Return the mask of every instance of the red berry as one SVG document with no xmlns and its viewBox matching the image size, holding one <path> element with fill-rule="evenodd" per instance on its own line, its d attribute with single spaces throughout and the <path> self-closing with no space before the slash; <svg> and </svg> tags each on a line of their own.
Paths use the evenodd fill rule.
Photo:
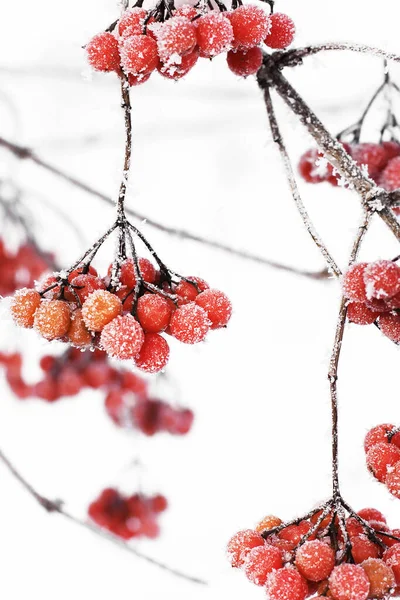
<svg viewBox="0 0 400 600">
<path fill-rule="evenodd" d="M 193 302 L 179 307 L 172 315 L 169 328 L 170 334 L 183 343 L 192 344 L 200 342 L 204 340 L 210 328 L 210 321 L 205 310 Z"/>
<path fill-rule="evenodd" d="M 351 517 L 346 520 L 346 529 L 350 538 L 353 538 L 359 535 L 363 535 L 365 532 L 365 530 L 363 526 L 356 518 L 352 517 Z M 340 530 L 340 536 L 341 540 L 343 538 L 342 533 Z"/>
<path fill-rule="evenodd" d="M 351 552 L 355 563 L 359 564 L 368 559 L 369 558 L 376 558 L 380 557 L 380 547 L 376 544 L 369 540 L 366 535 L 362 534 L 351 538 L 352 549 Z"/>
<path fill-rule="evenodd" d="M 90 295 L 84 303 L 82 309 L 82 315 L 86 325 L 90 331 L 101 331 L 104 327 L 106 325 L 118 316 L 122 310 L 122 304 L 120 299 L 115 295 L 105 290 L 96 290 Z"/>
<path fill-rule="evenodd" d="M 164 512 L 168 507 L 168 502 L 166 498 L 162 495 L 156 495 L 158 496 L 154 496 L 151 500 L 151 506 L 153 511 L 157 513 Z"/>
<path fill-rule="evenodd" d="M 136 283 L 135 268 L 133 259 L 129 258 L 122 263 L 120 273 L 120 280 L 122 284 L 126 286 L 130 290 L 134 288 Z M 148 283 L 155 283 L 157 276 L 157 272 L 154 266 L 148 259 L 144 258 L 138 258 L 138 264 L 140 273 L 144 281 Z"/>
<path fill-rule="evenodd" d="M 400 292 L 400 267 L 395 263 L 391 261 L 382 260 L 369 264 L 364 271 L 364 281 L 366 286 L 367 298 L 385 299 L 393 297 Z"/>
<path fill-rule="evenodd" d="M 175 288 L 174 292 L 178 297 L 178 305 L 186 304 L 195 300 L 198 295 L 203 291 L 209 289 L 209 285 L 202 279 L 198 277 L 188 276 L 187 278 L 196 283 L 197 287 L 185 280 L 181 280 Z"/>
<path fill-rule="evenodd" d="M 247 49 L 243 49 L 239 48 L 235 50 L 230 50 L 227 54 L 227 63 L 230 70 L 237 75 L 243 77 L 247 77 L 258 72 L 262 64 L 263 57 L 261 49 L 258 47 Z"/>
<path fill-rule="evenodd" d="M 396 427 L 391 424 L 382 424 L 371 429 L 367 434 L 364 441 L 364 449 L 366 453 L 375 445 L 379 443 L 389 443 L 388 434 Z M 379 518 L 362 516 L 365 520 L 380 520 Z M 394 438 L 400 443 L 400 434 L 396 434 L 391 442 L 394 443 Z M 377 513 L 381 514 L 378 510 Z M 366 511 L 371 509 L 365 509 Z M 360 516 L 362 514 L 358 513 Z M 398 445 L 397 443 L 394 445 Z"/>
<path fill-rule="evenodd" d="M 49 402 L 53 402 L 59 398 L 59 396 L 56 382 L 51 378 L 47 377 L 41 381 L 40 381 L 33 386 L 33 395 Z"/>
<path fill-rule="evenodd" d="M 390 192 L 400 188 L 400 156 L 391 159 L 382 173 L 379 182 L 380 186 L 384 188 L 385 190 Z"/>
<path fill-rule="evenodd" d="M 96 70 L 106 72 L 114 71 L 119 72 L 120 70 L 120 57 L 118 45 L 118 41 L 112 33 L 104 32 L 93 37 L 86 47 L 86 51 L 89 64 Z"/>
<path fill-rule="evenodd" d="M 264 43 L 271 48 L 276 49 L 283 49 L 289 46 L 294 40 L 296 30 L 294 22 L 288 15 L 281 13 L 275 13 L 270 16 L 270 29 Z"/>
<path fill-rule="evenodd" d="M 383 558 L 384 562 L 391 568 L 394 574 L 397 586 L 400 586 L 400 543 L 397 543 L 390 548 L 384 553 Z"/>
<path fill-rule="evenodd" d="M 172 62 L 170 59 L 167 64 L 160 63 L 157 68 L 160 74 L 168 79 L 178 80 L 185 76 L 194 66 L 197 62 L 199 57 L 199 52 L 196 47 L 193 51 L 183 56 L 176 59 L 176 62 Z"/>
<path fill-rule="evenodd" d="M 125 39 L 121 47 L 121 63 L 125 71 L 129 74 L 137 75 L 144 74 L 148 74 L 155 70 L 158 64 L 159 60 L 156 41 L 152 38 L 146 35 L 135 35 Z"/>
<path fill-rule="evenodd" d="M 283 567 L 282 551 L 275 547 L 268 545 L 254 547 L 247 556 L 244 566 L 245 573 L 248 579 L 253 583 L 260 586 L 265 585 L 268 575 L 273 571 Z"/>
<path fill-rule="evenodd" d="M 400 460 L 400 449 L 395 445 L 387 443 L 378 443 L 371 448 L 368 452 L 366 458 L 368 468 L 378 481 L 384 482 L 390 469 Z"/>
<path fill-rule="evenodd" d="M 392 495 L 400 499 L 400 462 L 397 462 L 388 472 L 388 474 L 386 478 L 385 483 L 388 489 Z"/>
<path fill-rule="evenodd" d="M 353 302 L 348 305 L 347 310 L 347 316 L 349 321 L 356 324 L 361 325 L 368 325 L 373 323 L 379 317 L 380 313 L 372 310 L 364 304 L 360 302 Z"/>
<path fill-rule="evenodd" d="M 368 263 L 357 263 L 350 267 L 344 275 L 342 283 L 344 296 L 353 302 L 365 302 L 367 299 L 366 288 L 364 280 L 364 274 L 367 267 L 369 266 Z"/>
<path fill-rule="evenodd" d="M 100 343 L 102 348 L 106 351 L 109 356 L 125 360 L 134 358 L 140 351 L 143 345 L 145 337 L 142 327 L 132 315 L 127 314 L 122 316 L 118 316 L 105 325 L 101 333 Z"/>
<path fill-rule="evenodd" d="M 104 281 L 99 277 L 89 274 L 80 274 L 72 279 L 71 286 L 74 286 L 74 291 L 78 297 L 82 304 L 92 292 L 99 289 L 105 289 L 106 287 Z"/>
<path fill-rule="evenodd" d="M 194 25 L 186 17 L 180 16 L 174 16 L 158 26 L 154 32 L 157 38 L 158 52 L 160 59 L 164 62 L 168 62 L 170 58 L 176 55 L 182 56 L 192 51 L 196 44 L 196 30 Z"/>
<path fill-rule="evenodd" d="M 215 11 L 211 11 L 201 17 L 196 21 L 197 33 L 197 40 L 201 55 L 211 58 L 229 49 L 233 40 L 233 29 L 229 20 L 221 13 Z"/>
<path fill-rule="evenodd" d="M 118 30 L 120 35 L 124 34 L 124 32 L 128 29 L 130 35 L 139 35 L 143 33 L 144 21 L 148 12 L 143 8 L 135 7 L 131 9 L 124 12 L 119 21 L 118 26 Z"/>
<path fill-rule="evenodd" d="M 194 19 L 197 16 L 198 12 L 194 5 L 184 4 L 177 8 L 174 14 L 174 16 L 183 16 L 190 20 Z"/>
<path fill-rule="evenodd" d="M 360 517 L 366 521 L 378 521 L 376 522 L 386 523 L 386 519 L 382 512 L 374 508 L 364 508 L 366 509 L 362 509 L 357 513 L 359 517 Z M 391 427 L 393 430 L 393 426 L 388 426 Z M 366 441 L 367 443 L 367 439 L 366 437 Z M 366 450 L 368 450 L 367 447 Z"/>
<path fill-rule="evenodd" d="M 388 141 L 386 142 L 382 142 L 382 144 L 381 144 L 385 151 L 387 161 L 389 161 L 394 158 L 398 156 L 400 156 L 400 145 L 396 142 L 392 141 Z"/>
<path fill-rule="evenodd" d="M 26 328 L 33 328 L 35 313 L 39 307 L 41 300 L 40 294 L 34 289 L 23 288 L 17 291 L 14 296 L 11 306 L 11 313 L 14 321 L 18 326 Z"/>
<path fill-rule="evenodd" d="M 334 568 L 329 579 L 329 590 L 331 595 L 334 600 L 365 600 L 368 598 L 370 585 L 367 575 L 361 566 L 350 564 L 342 564 Z"/>
<path fill-rule="evenodd" d="M 400 343 L 400 314 L 381 314 L 378 320 L 379 327 L 382 333 L 391 340 L 396 343 Z"/>
<path fill-rule="evenodd" d="M 155 294 L 146 294 L 139 298 L 137 306 L 136 316 L 144 331 L 148 333 L 158 333 L 166 329 L 169 324 L 174 307 L 173 303 L 165 297 Z"/>
<path fill-rule="evenodd" d="M 352 156 L 359 166 L 365 165 L 368 169 L 368 173 L 372 178 L 377 176 L 386 163 L 387 159 L 385 150 L 380 144 L 366 143 L 360 143 L 362 144 L 357 144 L 352 147 Z"/>
<path fill-rule="evenodd" d="M 270 29 L 271 23 L 270 19 L 263 9 L 255 5 L 241 5 L 228 16 L 233 29 L 235 47 L 236 46 L 247 48 L 253 48 L 260 45 L 266 37 Z"/>
<path fill-rule="evenodd" d="M 305 600 L 308 594 L 308 587 L 305 580 L 295 568 L 289 567 L 277 570 L 271 573 L 268 577 L 266 585 L 266 589 L 269 600 Z"/>
<path fill-rule="evenodd" d="M 135 363 L 137 367 L 143 371 L 150 373 L 156 373 L 162 370 L 166 365 L 168 363 L 170 351 L 167 341 L 161 336 L 155 333 L 147 333 L 145 336 L 143 345 L 139 354 L 135 356 Z"/>
<path fill-rule="evenodd" d="M 140 74 L 138 75 L 128 74 L 128 80 L 129 86 L 133 87 L 136 86 L 140 85 L 148 81 L 150 77 L 151 74 Z"/>
<path fill-rule="evenodd" d="M 319 540 L 306 541 L 298 550 L 297 549 L 295 564 L 301 575 L 308 580 L 316 582 L 328 578 L 335 565 L 335 554 L 332 548 L 325 543 Z"/>
<path fill-rule="evenodd" d="M 47 340 L 51 340 L 61 338 L 66 334 L 69 328 L 70 324 L 71 313 L 69 305 L 65 302 L 60 300 L 42 300 L 34 315 L 34 329 Z"/>
<path fill-rule="evenodd" d="M 385 564 L 383 560 L 371 558 L 363 562 L 361 565 L 367 576 L 370 584 L 369 598 L 381 599 L 385 598 L 392 593 L 395 587 L 395 579 L 394 574 L 391 568 Z"/>
<path fill-rule="evenodd" d="M 249 529 L 247 530 L 243 530 L 235 534 L 228 543 L 227 548 L 227 555 L 232 567 L 239 567 L 243 565 L 248 555 L 253 548 L 260 546 L 264 546 L 265 543 L 263 538 L 255 531 Z"/>
<path fill-rule="evenodd" d="M 232 312 L 232 305 L 228 297 L 221 291 L 212 289 L 208 289 L 198 295 L 195 301 L 197 305 L 204 309 L 207 314 L 208 318 L 211 322 L 211 329 L 217 329 L 226 326 L 230 319 Z"/>
</svg>

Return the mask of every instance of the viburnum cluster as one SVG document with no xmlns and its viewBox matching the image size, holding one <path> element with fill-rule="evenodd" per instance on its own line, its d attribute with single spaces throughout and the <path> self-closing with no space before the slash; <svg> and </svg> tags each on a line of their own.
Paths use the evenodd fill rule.
<svg viewBox="0 0 400 600">
<path fill-rule="evenodd" d="M 5 354 L 0 352 L 0 363 L 5 370 L 7 382 L 15 395 L 20 399 L 35 398 L 51 403 L 66 397 L 75 396 L 85 389 L 102 390 L 105 394 L 105 409 L 110 418 L 120 427 L 135 429 L 148 436 L 163 432 L 175 435 L 184 435 L 190 431 L 194 418 L 193 412 L 189 409 L 170 405 L 166 401 L 153 397 L 147 382 L 144 378 L 128 370 L 112 366 L 105 352 L 99 350 L 83 352 L 74 348 L 70 348 L 58 357 L 49 355 L 43 356 L 40 361 L 43 378 L 34 384 L 28 384 L 23 377 L 23 359 L 21 353 Z"/>
<path fill-rule="evenodd" d="M 129 496 L 124 495 L 114 488 L 107 488 L 101 492 L 100 496 L 88 507 L 88 516 L 98 525 L 125 540 L 141 537 L 156 538 L 159 534 L 158 516 L 166 510 L 168 505 L 166 498 L 162 495 L 147 496 L 142 494 L 136 494 Z"/>
<path fill-rule="evenodd" d="M 390 424 L 383 424 L 375 427 L 368 432 L 365 438 L 364 444 L 367 466 L 369 470 L 378 481 L 385 484 L 390 493 L 395 497 L 400 498 L 400 436 L 399 429 Z"/>
<path fill-rule="evenodd" d="M 390 192 L 400 188 L 400 144 L 395 141 L 384 141 L 381 143 L 362 143 L 354 144 L 342 143 L 345 149 L 360 167 L 364 166 L 370 178 L 374 180 L 377 185 Z M 332 165 L 325 160 L 323 153 L 316 149 L 310 149 L 301 158 L 299 164 L 299 171 L 304 180 L 310 183 L 316 184 L 317 183 L 328 182 L 332 185 L 337 186 L 341 178 Z M 398 207 L 394 207 L 395 212 L 399 210 Z"/>
<path fill-rule="evenodd" d="M 95 36 L 86 46 L 88 61 L 95 70 L 106 71 L 124 72 L 131 86 L 146 82 L 152 73 L 157 71 L 165 78 L 177 80 L 185 76 L 195 65 L 199 58 L 211 59 L 223 53 L 227 53 L 227 63 L 230 70 L 237 75 L 245 77 L 256 73 L 262 64 L 263 54 L 260 46 L 264 44 L 270 48 L 283 49 L 292 43 L 295 33 L 295 27 L 292 19 L 283 13 L 267 14 L 263 7 L 251 4 L 235 6 L 229 12 L 222 3 L 218 3 L 218 8 L 211 11 L 206 3 L 199 3 L 194 6 L 187 4 L 175 9 L 173 5 L 160 3 L 154 10 L 148 11 L 141 7 L 135 7 L 124 12 L 112 31 L 106 31 Z"/>
<path fill-rule="evenodd" d="M 343 294 L 349 301 L 347 312 L 349 321 L 361 325 L 367 325 L 376 322 L 383 334 L 395 343 L 400 343 L 400 268 L 394 261 L 381 260 L 369 263 L 365 262 L 353 264 L 343 276 Z"/>
<path fill-rule="evenodd" d="M 100 277 L 92 265 L 80 266 L 65 274 L 54 274 L 47 277 L 33 289 L 25 288 L 18 290 L 13 299 L 11 310 L 15 323 L 21 327 L 34 329 L 46 340 L 61 340 L 79 348 L 101 348 L 111 357 L 131 361 L 141 370 L 150 373 L 160 372 L 168 362 L 170 351 L 167 341 L 161 334 L 165 333 L 186 344 L 195 344 L 204 340 L 210 330 L 227 326 L 232 310 L 231 303 L 224 293 L 210 288 L 206 282 L 200 278 L 180 279 L 175 285 L 147 259 L 141 258 L 136 262 L 141 281 L 137 282 L 135 261 L 127 257 L 120 266 L 117 279 L 112 277 L 113 265 L 111 265 L 107 277 Z"/>
<path fill-rule="evenodd" d="M 4 239 L 0 238 L 0 296 L 6 296 L 11 295 L 18 289 L 22 287 L 29 287 L 33 286 L 35 281 L 46 271 L 54 259 L 52 255 L 45 253 L 39 253 L 31 243 L 25 243 L 20 245 L 16 251 L 8 249 Z"/>
<path fill-rule="evenodd" d="M 308 519 L 301 520 L 287 526 L 278 517 L 270 516 L 263 519 L 255 528 L 241 531 L 234 535 L 228 544 L 227 551 L 230 562 L 233 567 L 242 569 L 249 580 L 256 585 L 263 587 L 269 600 L 304 600 L 309 597 L 320 598 L 328 597 L 334 600 L 356 600 L 381 599 L 400 595 L 400 530 L 390 530 L 382 513 L 376 509 L 366 508 L 340 522 L 336 512 L 317 511 Z"/>
</svg>

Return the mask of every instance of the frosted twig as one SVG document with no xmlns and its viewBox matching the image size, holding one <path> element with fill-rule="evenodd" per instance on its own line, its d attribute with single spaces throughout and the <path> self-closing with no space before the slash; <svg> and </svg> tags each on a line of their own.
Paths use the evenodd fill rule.
<svg viewBox="0 0 400 600">
<path fill-rule="evenodd" d="M 314 55 L 320 52 L 329 51 L 350 51 L 358 53 L 366 54 L 375 56 L 379 58 L 384 58 L 391 61 L 400 62 L 400 55 L 394 54 L 378 48 L 363 44 L 349 43 L 340 43 L 333 42 L 329 43 L 313 45 L 288 51 L 286 52 L 291 53 L 300 59 L 306 57 Z"/>
<path fill-rule="evenodd" d="M 207 586 L 207 582 L 199 578 L 188 575 L 142 553 L 131 546 L 116 536 L 89 523 L 74 516 L 65 509 L 62 502 L 58 501 L 52 501 L 38 493 L 35 489 L 20 473 L 4 453 L 0 449 L 0 459 L 5 466 L 9 470 L 25 489 L 46 511 L 56 513 L 60 515 L 79 526 L 91 532 L 100 537 L 109 541 L 140 559 L 154 566 L 163 570 L 172 575 L 193 583 Z"/>
<path fill-rule="evenodd" d="M 292 195 L 297 208 L 305 226 L 309 234 L 323 256 L 330 270 L 334 273 L 336 277 L 340 277 L 341 273 L 340 269 L 316 230 L 306 209 L 300 195 L 297 185 L 291 162 L 279 128 L 271 98 L 269 87 L 265 85 L 264 90 L 264 98 L 272 134 L 273 140 L 277 145 L 281 155 L 285 171 Z"/>
</svg>

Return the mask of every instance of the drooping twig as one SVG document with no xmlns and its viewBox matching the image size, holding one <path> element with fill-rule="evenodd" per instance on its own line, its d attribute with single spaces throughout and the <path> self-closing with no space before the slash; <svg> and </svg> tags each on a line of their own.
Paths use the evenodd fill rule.
<svg viewBox="0 0 400 600">
<path fill-rule="evenodd" d="M 112 534 L 74 516 L 65 509 L 62 502 L 58 501 L 52 501 L 41 495 L 35 489 L 20 473 L 4 453 L 0 449 L 0 460 L 21 484 L 25 489 L 44 509 L 50 513 L 57 513 L 70 521 L 102 538 L 107 540 L 118 546 L 136 557 L 154 566 L 163 570 L 172 575 L 193 583 L 203 585 L 207 585 L 206 581 L 202 579 L 188 575 L 144 554 Z"/>
<path fill-rule="evenodd" d="M 333 272 L 336 277 L 340 277 L 341 273 L 340 269 L 317 232 L 310 218 L 301 198 L 296 181 L 289 155 L 286 149 L 275 114 L 270 93 L 269 87 L 265 85 L 264 92 L 264 98 L 269 120 L 273 140 L 277 145 L 281 155 L 287 178 L 295 204 L 302 219 L 306 229 L 317 247 L 320 251 L 326 262 L 329 270 Z"/>
<path fill-rule="evenodd" d="M 320 44 L 314 45 L 310 45 L 306 47 L 287 51 L 292 53 L 296 58 L 300 59 L 314 55 L 326 51 L 349 51 L 357 53 L 372 55 L 380 58 L 384 58 L 391 61 L 400 62 L 400 56 L 372 46 L 362 44 L 350 43 L 337 43 L 333 42 L 331 43 Z"/>
<path fill-rule="evenodd" d="M 300 269 L 271 260 L 249 252 L 245 250 L 241 250 L 231 246 L 215 240 L 211 240 L 185 230 L 164 225 L 136 211 L 125 207 L 126 213 L 132 217 L 162 232 L 178 238 L 190 240 L 240 258 L 254 262 L 272 268 L 297 275 L 318 280 L 327 279 L 330 273 L 325 269 L 314 271 Z M 111 206 L 115 205 L 114 200 L 91 186 L 68 174 L 40 158 L 31 150 L 0 137 L 0 146 L 4 147 L 21 159 L 26 159 L 70 184 L 101 200 L 105 203 Z"/>
</svg>

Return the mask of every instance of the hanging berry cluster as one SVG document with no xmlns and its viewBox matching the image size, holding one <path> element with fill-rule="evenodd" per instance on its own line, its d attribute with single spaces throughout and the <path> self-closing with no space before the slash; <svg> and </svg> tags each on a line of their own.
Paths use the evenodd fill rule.
<svg viewBox="0 0 400 600">
<path fill-rule="evenodd" d="M 18 288 L 33 286 L 35 281 L 45 272 L 54 261 L 54 257 L 49 254 L 43 253 L 39 253 L 31 243 L 21 244 L 15 252 L 7 248 L 4 240 L 0 237 L 0 296 L 7 296 L 13 294 Z"/>
<path fill-rule="evenodd" d="M 359 325 L 368 325 L 376 321 L 383 334 L 395 343 L 400 343 L 400 268 L 394 261 L 381 260 L 370 263 L 358 263 L 349 268 L 343 278 L 343 294 L 349 301 L 347 314 L 350 321 Z"/>
<path fill-rule="evenodd" d="M 166 510 L 167 506 L 167 500 L 163 495 L 147 496 L 140 494 L 136 494 L 129 496 L 125 496 L 117 490 L 112 488 L 106 488 L 100 495 L 89 507 L 88 512 L 89 517 L 98 525 L 125 540 L 142 537 L 155 538 L 159 536 L 159 526 L 157 521 L 160 514 Z"/>
<path fill-rule="evenodd" d="M 372 508 L 364 509 L 345 518 L 342 513 L 339 515 L 328 506 L 323 509 L 313 511 L 308 517 L 286 525 L 277 517 L 269 516 L 262 520 L 254 530 L 243 530 L 234 535 L 228 544 L 227 551 L 231 566 L 241 568 L 252 583 L 263 587 L 269 600 L 304 600 L 309 597 L 319 598 L 328 597 L 334 600 L 356 600 L 381 599 L 400 594 L 400 530 L 390 530 L 382 513 Z"/>
<path fill-rule="evenodd" d="M 367 466 L 369 470 L 378 481 L 385 484 L 391 494 L 400 499 L 400 438 L 399 429 L 390 424 L 383 424 L 375 427 L 368 432 L 365 438 L 364 444 Z"/>
<path fill-rule="evenodd" d="M 353 144 L 343 143 L 345 150 L 355 161 L 360 166 L 364 166 L 370 178 L 374 180 L 377 185 L 390 192 L 400 188 L 400 144 L 394 141 L 387 141 L 380 143 L 363 143 Z M 340 175 L 336 173 L 334 167 L 324 159 L 324 155 L 316 149 L 310 149 L 301 158 L 299 164 L 299 171 L 303 179 L 309 183 L 318 183 L 327 182 L 334 186 L 338 186 L 340 179 Z"/>
<path fill-rule="evenodd" d="M 131 86 L 146 82 L 154 71 L 158 71 L 165 78 L 177 80 L 185 76 L 195 65 L 199 58 L 211 59 L 223 53 L 227 53 L 227 63 L 230 70 L 237 75 L 245 77 L 256 73 L 261 66 L 263 55 L 260 45 L 264 44 L 271 48 L 282 49 L 290 45 L 294 39 L 295 31 L 294 23 L 287 15 L 280 13 L 268 15 L 263 8 L 255 5 L 233 5 L 231 12 L 219 1 L 217 10 L 210 10 L 207 3 L 199 3 L 195 6 L 183 5 L 176 9 L 170 2 L 161 1 L 154 10 L 149 11 L 137 6 L 126 11 L 113 27 L 113 31 L 106 31 L 95 36 L 86 46 L 88 61 L 95 70 L 106 71 L 124 72 Z"/>
</svg>

